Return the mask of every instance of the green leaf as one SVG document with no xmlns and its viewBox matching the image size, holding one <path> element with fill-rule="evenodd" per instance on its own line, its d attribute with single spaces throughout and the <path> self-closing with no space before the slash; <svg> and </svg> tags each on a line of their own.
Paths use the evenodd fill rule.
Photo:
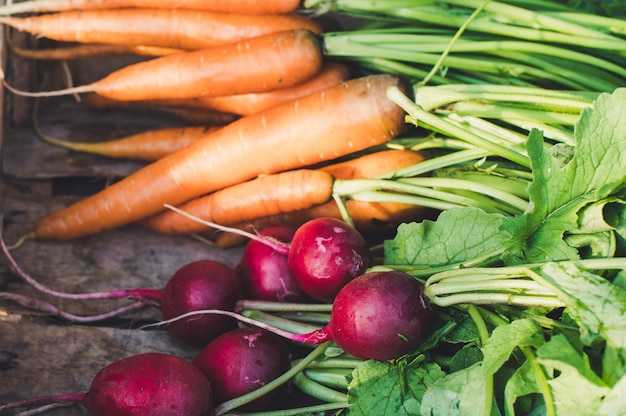
<svg viewBox="0 0 626 416">
<path fill-rule="evenodd" d="M 489 387 L 482 369 L 480 363 L 477 363 L 472 366 L 449 374 L 435 381 L 426 391 L 423 397 L 421 409 L 421 414 L 426 415 L 449 416 L 472 416 L 486 414 L 485 410 L 492 407 L 492 403 L 485 403 L 486 392 Z"/>
<path fill-rule="evenodd" d="M 515 416 L 515 405 L 519 398 L 533 394 L 537 394 L 541 392 L 531 365 L 527 360 L 521 366 L 517 368 L 506 384 L 504 393 L 505 407 L 504 411 L 506 416 Z M 529 409 L 525 409 L 527 414 Z"/>
<path fill-rule="evenodd" d="M 626 352 L 626 290 L 612 283 L 606 279 L 593 273 L 581 270 L 572 264 L 548 263 L 540 267 L 539 274 L 551 285 L 555 288 L 557 296 L 567 305 L 568 311 L 581 328 L 583 339 L 591 337 L 595 334 L 600 334 L 611 346 Z"/>
<path fill-rule="evenodd" d="M 552 373 L 559 374 L 555 377 L 547 379 L 552 392 L 557 413 L 570 416 L 585 416 L 598 414 L 598 410 L 603 399 L 611 390 L 590 368 L 587 360 L 576 351 L 568 342 L 564 336 L 556 335 L 537 350 L 537 361 Z"/>
<path fill-rule="evenodd" d="M 626 408 L 626 377 L 622 377 L 605 397 L 600 406 L 598 416 L 612 416 L 622 414 Z"/>
<path fill-rule="evenodd" d="M 538 347 L 544 342 L 542 329 L 533 319 L 517 319 L 508 324 L 499 326 L 494 329 L 482 348 L 484 356 L 482 368 L 486 375 L 490 375 L 496 373 L 504 363 L 508 360 L 514 349 L 520 346 L 533 346 Z"/>
<path fill-rule="evenodd" d="M 348 400 L 351 405 L 350 410 L 350 416 L 390 415 L 407 416 L 418 415 L 423 395 L 429 385 L 445 375 L 438 365 L 431 363 L 421 363 L 417 365 L 401 365 L 383 361 L 368 360 L 354 369 L 352 380 L 348 387 Z"/>
<path fill-rule="evenodd" d="M 506 218 L 502 228 L 511 234 L 510 248 L 519 261 L 529 263 L 578 258 L 577 250 L 566 243 L 562 238 L 565 232 L 578 228 L 578 211 L 588 204 L 605 198 L 625 181 L 626 175 L 626 164 L 623 160 L 626 149 L 626 88 L 619 88 L 612 94 L 601 94 L 592 107 L 582 112 L 575 131 L 576 147 L 560 144 L 546 147 L 540 132 L 534 130 L 529 136 L 527 147 L 533 173 L 533 179 L 529 187 L 529 208 L 525 214 Z"/>
<path fill-rule="evenodd" d="M 407 223 L 399 226 L 395 238 L 385 242 L 385 263 L 392 265 L 436 266 L 454 264 L 482 256 L 486 253 L 495 252 L 501 249 L 505 235 L 498 229 L 504 216 L 498 214 L 488 213 L 476 208 L 459 208 L 443 211 L 435 221 L 426 220 L 419 223 Z"/>
</svg>

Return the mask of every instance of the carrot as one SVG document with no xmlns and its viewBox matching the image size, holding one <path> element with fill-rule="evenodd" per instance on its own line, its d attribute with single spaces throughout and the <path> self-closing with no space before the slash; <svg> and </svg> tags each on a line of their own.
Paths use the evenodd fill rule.
<svg viewBox="0 0 626 416">
<path fill-rule="evenodd" d="M 190 99 L 176 100 L 160 100 L 127 102 L 127 101 L 104 100 L 95 95 L 90 96 L 88 105 L 92 106 L 96 105 L 100 108 L 114 108 L 120 106 L 134 105 L 157 108 L 195 108 L 216 111 L 228 114 L 249 115 L 281 103 L 299 98 L 335 85 L 349 78 L 350 71 L 347 66 L 339 63 L 331 62 L 325 64 L 321 71 L 309 80 L 291 87 L 266 92 L 214 97 L 195 97 Z"/>
<path fill-rule="evenodd" d="M 242 222 L 284 213 L 308 209 L 323 204 L 330 203 L 331 208 L 319 208 L 341 218 L 338 208 L 332 200 L 332 181 L 319 183 L 320 179 L 307 171 L 307 175 L 290 171 L 265 176 L 232 186 L 192 200 L 178 207 L 187 213 L 207 221 L 227 226 Z M 355 159 L 330 165 L 316 170 L 322 178 L 335 178 L 346 179 L 371 177 L 384 173 L 392 172 L 400 168 L 416 164 L 424 159 L 424 154 L 412 151 L 388 150 L 365 155 Z M 210 227 L 173 211 L 168 210 L 153 215 L 141 221 L 140 225 L 165 234 L 192 234 L 207 231 Z"/>
<path fill-rule="evenodd" d="M 347 200 L 345 203 L 354 225 L 357 230 L 367 237 L 385 238 L 401 223 L 412 221 L 420 221 L 429 217 L 429 210 L 419 206 L 409 204 L 385 202 L 373 202 L 354 200 Z M 229 226 L 249 231 L 257 230 L 276 225 L 285 225 L 297 227 L 312 219 L 327 217 L 343 219 L 341 214 L 335 202 L 329 202 L 311 208 L 297 211 L 285 212 L 235 224 Z M 211 234 L 203 233 L 201 235 L 206 235 L 214 246 L 222 248 L 231 247 L 245 243 L 248 238 L 232 233 Z"/>
<path fill-rule="evenodd" d="M 101 155 L 112 158 L 125 158 L 152 162 L 194 143 L 219 127 L 195 127 L 181 127 L 167 128 L 147 131 L 123 137 L 115 140 L 99 142 L 74 142 L 62 140 L 45 134 L 37 128 L 38 135 L 45 141 L 51 144 L 76 151 Z"/>
<path fill-rule="evenodd" d="M 10 51 L 17 56 L 24 58 L 40 60 L 76 60 L 86 58 L 116 55 L 129 55 L 153 57 L 169 55 L 182 52 L 182 50 L 169 48 L 140 45 L 120 45 L 98 44 L 84 44 L 60 47 L 39 49 L 31 48 L 23 48 L 13 44 L 9 44 Z"/>
<path fill-rule="evenodd" d="M 355 79 L 330 88 L 240 119 L 208 135 L 194 144 L 150 164 L 98 193 L 49 215 L 39 221 L 32 237 L 43 239 L 72 239 L 131 223 L 163 210 L 164 204 L 179 205 L 191 199 L 259 176 L 303 167 L 338 158 L 388 141 L 406 128 L 404 111 L 385 96 L 387 89 L 396 85 L 410 95 L 410 87 L 399 78 L 384 73 Z"/>
<path fill-rule="evenodd" d="M 104 110 L 124 108 L 142 110 L 153 110 L 172 114 L 192 125 L 207 126 L 224 126 L 241 117 L 240 116 L 210 109 L 173 106 L 165 105 L 163 101 L 156 100 L 148 101 L 125 101 L 113 100 L 93 93 L 89 93 L 81 96 L 81 104 L 90 109 L 97 110 Z"/>
<path fill-rule="evenodd" d="M 320 25 L 313 20 L 296 14 L 255 15 L 179 9 L 162 9 L 146 8 L 144 9 L 119 9 L 68 11 L 34 16 L 20 17 L 0 16 L 0 23 L 23 32 L 57 41 L 70 42 L 153 46 L 185 50 L 205 49 L 239 41 L 275 32 L 299 29 L 306 29 L 318 34 L 322 32 Z"/>
<path fill-rule="evenodd" d="M 184 204 L 179 208 L 194 215 L 200 215 L 202 219 L 215 223 L 226 225 L 252 220 L 262 216 L 278 214 L 282 212 L 306 209 L 329 201 L 332 196 L 332 186 L 334 178 L 326 172 L 317 170 L 305 169 L 297 169 L 263 176 L 222 189 Z M 189 234 L 205 231 L 209 228 L 198 222 L 183 216 L 173 211 L 165 211 L 143 219 L 139 224 L 145 227 L 167 234 Z"/>
<path fill-rule="evenodd" d="M 355 227 L 366 236 L 374 236 L 379 238 L 387 234 L 403 222 L 420 220 L 429 215 L 429 210 L 419 206 L 409 204 L 386 202 L 374 202 L 355 200 L 346 200 L 345 205 Z M 418 163 L 424 159 L 425 155 L 419 152 L 396 150 L 388 150 L 374 153 L 341 163 L 333 164 L 323 168 L 327 172 L 339 179 L 365 178 L 391 172 L 398 169 Z M 337 205 L 333 200 L 307 209 L 284 212 L 241 222 L 237 224 L 225 224 L 233 227 L 246 230 L 260 230 L 267 227 L 277 225 L 287 225 L 297 227 L 314 218 L 329 217 L 343 219 L 342 215 Z M 207 236 L 216 247 L 229 247 L 245 243 L 246 238 L 234 233 L 228 233 L 208 234 L 206 229 L 197 232 Z"/>
<path fill-rule="evenodd" d="M 255 0 L 30 0 L 11 4 L 0 7 L 0 15 L 34 12 L 47 12 L 69 10 L 80 10 L 111 9 L 133 7 L 176 9 L 208 10 L 232 13 L 255 14 L 268 14 L 289 13 L 297 10 L 300 5 L 300 0 L 265 0 L 261 1 Z"/>
<path fill-rule="evenodd" d="M 345 65 L 337 63 L 327 63 L 317 75 L 310 79 L 302 83 L 289 88 L 285 88 L 266 92 L 234 95 L 227 96 L 197 97 L 180 103 L 181 105 L 194 106 L 211 109 L 227 113 L 242 115 L 250 115 L 281 103 L 293 100 L 322 90 L 328 88 L 348 79 L 350 73 L 349 68 Z"/>
<path fill-rule="evenodd" d="M 6 87 L 14 93 L 26 96 L 40 97 L 93 92 L 106 97 L 121 100 L 176 99 L 210 95 L 216 96 L 268 91 L 292 86 L 305 81 L 318 73 L 323 66 L 323 57 L 319 40 L 313 32 L 305 29 L 299 29 L 273 33 L 217 47 L 165 56 L 129 65 L 113 72 L 101 79 L 90 84 L 54 91 L 29 93 L 15 90 L 3 81 Z"/>
</svg>

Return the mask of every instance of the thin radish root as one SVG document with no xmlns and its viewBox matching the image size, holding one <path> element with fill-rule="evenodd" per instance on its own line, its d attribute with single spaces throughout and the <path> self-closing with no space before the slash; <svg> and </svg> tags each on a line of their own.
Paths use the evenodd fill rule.
<svg viewBox="0 0 626 416">
<path fill-rule="evenodd" d="M 288 254 L 289 250 L 288 246 L 278 240 L 266 237 L 263 237 L 257 234 L 250 233 L 242 229 L 224 226 L 219 224 L 204 220 L 186 212 L 174 206 L 167 204 L 163 204 L 166 208 L 178 213 L 192 220 L 212 228 L 225 232 L 233 233 L 267 245 L 282 254 Z"/>
</svg>

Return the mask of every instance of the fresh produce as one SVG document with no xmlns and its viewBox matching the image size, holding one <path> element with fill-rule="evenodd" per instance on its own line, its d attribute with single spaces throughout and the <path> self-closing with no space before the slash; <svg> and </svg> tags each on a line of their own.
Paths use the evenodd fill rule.
<svg viewBox="0 0 626 416">
<path fill-rule="evenodd" d="M 0 14 L 15 14 L 29 12 L 46 12 L 67 10 L 132 8 L 137 7 L 162 8 L 168 9 L 177 8 L 196 10 L 210 10 L 231 13 L 265 14 L 270 13 L 289 13 L 294 11 L 300 6 L 300 0 L 278 0 L 259 2 L 252 0 L 215 0 L 211 1 L 197 0 L 152 0 L 148 1 L 136 0 L 100 0 L 96 1 L 90 0 L 83 1 L 71 0 L 31 0 L 9 4 L 0 9 Z"/>
<path fill-rule="evenodd" d="M 306 169 L 296 169 L 263 176 L 233 185 L 182 204 L 179 208 L 192 215 L 198 216 L 207 221 L 224 225 L 228 225 L 282 212 L 289 212 L 309 208 L 316 205 L 328 202 L 332 196 L 332 187 L 334 179 L 329 173 L 320 170 Z M 205 231 L 210 228 L 196 221 L 184 217 L 174 211 L 164 211 L 143 219 L 139 223 L 143 226 L 164 234 L 190 234 Z"/>
<path fill-rule="evenodd" d="M 365 153 L 384 147 L 428 152 L 428 158 L 374 175 L 343 179 L 332 173 L 332 203 L 236 224 L 243 230 L 253 231 L 272 221 L 298 221 L 330 211 L 348 224 L 358 224 L 355 203 L 371 209 L 364 217 L 403 222 L 382 245 L 369 247 L 377 256 L 366 271 L 348 282 L 330 303 L 295 303 L 241 299 L 234 308 L 196 310 L 153 325 L 157 326 L 206 315 L 224 316 L 293 340 L 297 349 L 313 349 L 304 359 L 293 358 L 292 368 L 256 390 L 225 400 L 215 410 L 216 415 L 225 415 L 289 382 L 322 404 L 294 409 L 269 409 L 281 414 L 419 415 L 492 415 L 601 416 L 623 414 L 626 380 L 624 277 L 626 248 L 624 179 L 626 76 L 624 57 L 626 25 L 617 2 L 590 2 L 449 0 L 421 3 L 403 0 L 369 2 L 306 0 L 302 10 L 319 15 L 333 11 L 345 25 L 321 35 L 324 59 L 350 64 L 354 74 L 385 74 L 409 79 L 412 88 L 400 89 L 388 84 L 383 96 L 404 111 L 402 132 Z M 355 158 L 362 148 L 331 157 L 269 171 L 249 169 L 253 156 L 236 159 L 237 168 L 249 173 L 206 191 L 196 188 L 176 203 L 156 192 L 156 203 L 149 210 L 131 214 L 132 220 L 108 223 L 108 229 L 146 218 L 165 206 L 167 213 L 203 222 L 179 209 L 184 203 L 265 176 L 307 168 L 319 168 L 339 157 Z M 338 116 L 346 120 L 359 105 L 313 117 L 299 100 L 293 116 L 309 130 Z M 272 154 L 254 148 L 261 159 L 269 159 L 283 148 L 297 155 L 296 145 L 307 131 L 298 129 L 295 141 L 268 144 Z M 253 242 L 265 241 L 276 253 L 288 254 L 291 245 L 253 233 Z M 373 312 L 370 298 L 380 307 L 363 325 L 345 324 L 345 319 Z M 396 328 L 390 318 L 405 317 L 406 310 L 414 312 Z M 429 219 L 408 208 L 431 209 Z M 213 177 L 213 171 L 193 170 L 203 177 Z M 224 229 L 205 221 L 205 231 Z M 603 15 L 581 10 L 585 7 L 604 10 Z M 208 158 L 206 152 L 189 164 L 193 165 Z M 396 300 L 379 302 L 390 291 Z M 382 291 L 360 283 L 370 280 Z M 304 145 L 311 151 L 316 143 L 312 140 Z M 398 215 L 391 207 L 405 207 Z M 152 188 L 141 187 L 152 198 Z M 425 330 L 414 336 L 417 325 Z M 375 337 L 387 334 L 384 343 Z M 92 235 L 100 228 L 86 228 Z M 286 122 L 281 129 L 294 130 Z M 362 291 L 350 293 L 352 285 Z"/>
<path fill-rule="evenodd" d="M 17 94 L 38 97 L 94 92 L 105 97 L 121 100 L 178 99 L 206 95 L 218 96 L 249 93 L 257 93 L 293 86 L 310 78 L 321 70 L 323 59 L 318 39 L 314 33 L 305 29 L 296 29 L 267 34 L 219 46 L 195 50 L 183 53 L 160 57 L 125 66 L 90 84 L 56 91 L 30 93 L 17 91 L 5 83 L 6 88 Z M 181 75 L 171 76 L 177 73 Z"/>
<path fill-rule="evenodd" d="M 313 20 L 296 14 L 275 14 L 263 15 L 241 14 L 181 9 L 128 8 L 120 9 L 86 10 L 51 13 L 34 16 L 16 17 L 12 16 L 0 17 L 0 24 L 40 37 L 45 37 L 56 41 L 162 47 L 183 50 L 191 50 L 211 48 L 271 33 L 299 29 L 307 29 L 314 33 L 321 33 L 321 26 Z"/>
<path fill-rule="evenodd" d="M 427 337 L 434 321 L 434 309 L 430 302 L 424 295 L 423 283 L 405 273 L 394 270 L 369 272 L 359 275 L 343 286 L 333 301 L 329 321 L 323 328 L 304 333 L 293 333 L 229 311 L 215 310 L 194 311 L 174 319 L 184 319 L 196 315 L 213 314 L 233 317 L 245 323 L 257 326 L 295 342 L 314 345 L 333 340 L 343 351 L 352 356 L 363 359 L 390 360 L 396 359 L 416 349 Z"/>
<path fill-rule="evenodd" d="M 201 370 L 211 384 L 215 403 L 220 404 L 228 400 L 234 399 L 263 386 L 287 372 L 291 367 L 291 353 L 285 341 L 276 335 L 257 328 L 238 328 L 223 334 L 212 341 L 197 354 L 192 363 Z M 285 395 L 287 386 L 284 385 L 237 409 L 237 411 L 247 412 L 269 410 L 278 405 Z"/>
<path fill-rule="evenodd" d="M 348 66 L 334 62 L 325 62 L 321 70 L 311 78 L 292 87 L 273 90 L 268 92 L 209 97 L 196 97 L 186 100 L 165 100 L 155 103 L 166 106 L 177 106 L 209 109 L 225 113 L 245 116 L 256 113 L 276 105 L 303 97 L 310 94 L 318 92 L 338 84 L 349 79 L 350 72 Z"/>
<path fill-rule="evenodd" d="M 50 136 L 39 130 L 38 134 L 40 138 L 51 144 L 77 151 L 96 154 L 112 158 L 126 158 L 152 162 L 194 143 L 220 127 L 191 126 L 189 127 L 177 127 L 152 130 L 134 134 L 113 140 L 94 142 L 79 142 L 63 140 Z"/>
<path fill-rule="evenodd" d="M 165 203 L 176 205 L 198 196 L 265 174 L 292 169 L 329 160 L 386 142 L 405 130 L 404 110 L 384 97 L 389 86 L 396 85 L 402 88 L 403 82 L 398 78 L 385 75 L 373 75 L 352 80 L 292 102 L 288 102 L 236 121 L 190 146 L 155 162 L 114 184 L 99 193 L 46 216 L 38 223 L 34 236 L 40 239 L 70 239 L 96 233 L 142 219 L 163 209 Z M 259 162 L 241 164 L 242 160 Z M 320 118 L 328 121 L 319 124 Z M 285 148 L 286 154 L 277 151 Z"/>
<path fill-rule="evenodd" d="M 292 238 L 289 246 L 288 267 L 293 279 L 303 292 L 315 299 L 325 302 L 332 302 L 339 291 L 349 282 L 366 271 L 372 264 L 372 257 L 367 243 L 363 236 L 352 227 L 340 220 L 332 218 L 315 218 L 298 227 Z"/>
<path fill-rule="evenodd" d="M 204 260 L 190 263 L 181 267 L 171 278 L 161 292 L 162 314 L 165 319 L 170 319 L 190 311 L 215 307 L 229 309 L 234 309 L 235 302 L 242 297 L 242 289 L 239 277 L 235 274 L 234 270 L 220 263 L 210 260 Z M 196 345 L 204 345 L 217 336 L 233 327 L 234 322 L 223 317 L 207 316 L 199 319 L 191 318 L 174 322 L 167 327 L 171 332 L 187 342 Z"/>
<path fill-rule="evenodd" d="M 367 178 L 389 173 L 417 163 L 424 159 L 424 153 L 407 150 L 380 150 L 345 161 L 333 163 L 314 170 L 308 169 L 288 171 L 272 175 L 267 175 L 238 184 L 192 200 L 177 207 L 187 213 L 207 221 L 229 226 L 240 222 L 244 224 L 276 215 L 281 217 L 271 225 L 289 224 L 295 226 L 301 226 L 305 221 L 295 223 L 284 217 L 284 214 L 293 212 L 301 218 L 331 217 L 342 218 L 336 202 L 332 201 L 335 179 Z M 190 234 L 207 231 L 210 227 L 193 219 L 168 210 L 149 217 L 141 221 L 142 225 L 162 233 Z M 366 205 L 355 201 L 348 205 Z M 311 211 L 325 214 L 323 215 L 311 215 Z M 349 209 L 349 214 L 360 214 Z M 265 226 L 254 227 L 260 230 Z"/>
<path fill-rule="evenodd" d="M 94 378 L 88 392 L 36 398 L 0 405 L 0 411 L 56 403 L 83 403 L 93 416 L 143 416 L 147 415 L 162 416 L 209 416 L 213 414 L 213 406 L 211 385 L 199 369 L 192 364 L 180 358 L 171 355 L 150 352 L 136 355 L 111 363 L 101 370 Z"/>
<path fill-rule="evenodd" d="M 298 286 L 290 273 L 288 265 L 288 257 L 284 254 L 265 244 L 256 240 L 250 240 L 246 245 L 236 269 L 242 280 L 244 298 L 273 301 L 296 302 L 306 301 L 308 297 Z M 271 238 L 288 245 L 297 229 L 296 227 L 282 226 L 274 226 L 261 229 L 258 233 L 259 236 Z"/>
</svg>

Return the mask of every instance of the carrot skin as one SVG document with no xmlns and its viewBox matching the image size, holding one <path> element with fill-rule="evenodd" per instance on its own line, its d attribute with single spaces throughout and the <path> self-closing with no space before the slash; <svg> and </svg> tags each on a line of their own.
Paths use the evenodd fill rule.
<svg viewBox="0 0 626 416">
<path fill-rule="evenodd" d="M 263 176 L 225 188 L 183 204 L 179 208 L 192 215 L 217 224 L 228 225 L 251 220 L 263 216 L 305 209 L 328 202 L 332 196 L 333 176 L 323 171 L 307 169 L 297 169 Z M 209 228 L 203 224 L 181 215 L 180 213 L 168 210 L 156 214 L 140 221 L 139 225 L 167 234 L 191 234 L 203 231 Z"/>
<path fill-rule="evenodd" d="M 164 204 L 178 205 L 191 199 L 259 176 L 303 167 L 330 160 L 384 143 L 401 133 L 406 127 L 404 111 L 385 96 L 388 87 L 397 86 L 410 95 L 410 87 L 399 78 L 384 73 L 355 79 L 294 101 L 285 103 L 256 114 L 239 119 L 190 146 L 180 150 L 145 167 L 96 194 L 49 215 L 38 222 L 33 236 L 42 239 L 70 239 L 92 234 L 134 222 L 164 209 Z"/>
<path fill-rule="evenodd" d="M 37 0 L 33 1 L 26 1 L 0 7 L 0 14 L 12 14 L 30 12 L 45 12 L 74 10 L 114 9 L 131 7 L 144 8 L 184 9 L 199 10 L 209 10 L 230 13 L 257 14 L 273 14 L 288 13 L 296 11 L 300 5 L 300 0 L 267 0 L 263 1 L 253 0 Z"/>
<path fill-rule="evenodd" d="M 332 199 L 332 178 L 348 179 L 369 177 L 388 172 L 420 162 L 425 158 L 422 153 L 406 150 L 387 150 L 365 155 L 352 160 L 331 164 L 315 171 L 307 170 L 288 171 L 272 175 L 264 176 L 196 198 L 177 207 L 187 213 L 207 221 L 227 226 L 260 218 L 274 216 L 280 219 L 280 214 L 311 209 L 312 213 L 303 213 L 303 215 L 314 215 L 321 209 L 329 215 L 341 219 L 341 214 Z M 164 234 L 190 234 L 204 232 L 212 228 L 184 216 L 177 212 L 167 210 L 153 215 L 141 221 L 140 225 Z M 316 210 L 314 207 L 327 203 L 331 206 Z M 298 214 L 294 214 L 293 218 L 300 218 Z M 363 207 L 360 211 L 365 215 Z"/>
<path fill-rule="evenodd" d="M 216 96 L 264 92 L 293 86 L 315 76 L 323 67 L 323 56 L 319 40 L 315 34 L 305 29 L 299 29 L 269 34 L 222 46 L 160 57 L 126 66 L 87 86 L 94 92 L 105 97 L 121 100 L 177 99 L 201 96 Z"/>
<path fill-rule="evenodd" d="M 169 48 L 139 45 L 130 46 L 126 45 L 96 44 L 85 44 L 42 49 L 38 48 L 23 48 L 9 43 L 10 51 L 19 57 L 38 60 L 74 60 L 97 57 L 119 55 L 128 55 L 154 57 L 163 56 L 184 52 L 183 50 Z"/>
<path fill-rule="evenodd" d="M 349 68 L 345 65 L 334 63 L 327 63 L 317 75 L 306 81 L 289 88 L 285 88 L 266 92 L 225 96 L 205 97 L 199 97 L 180 102 L 181 105 L 195 106 L 243 116 L 253 114 L 276 105 L 302 97 L 322 90 L 328 88 L 348 79 L 350 74 Z"/>
<path fill-rule="evenodd" d="M 92 142 L 74 142 L 59 140 L 42 134 L 42 139 L 55 145 L 67 148 L 71 150 L 95 154 L 112 158 L 124 158 L 152 162 L 194 143 L 220 127 L 204 127 L 193 126 L 189 127 L 178 127 L 147 131 L 108 141 Z"/>
<path fill-rule="evenodd" d="M 318 35 L 322 32 L 321 26 L 313 20 L 296 14 L 265 15 L 239 14 L 196 10 L 143 8 L 145 9 L 115 9 L 70 11 L 23 17 L 0 17 L 0 23 L 37 36 L 64 42 L 111 44 L 134 46 L 142 45 L 185 50 L 205 49 L 239 41 L 275 32 L 299 29 L 306 29 Z"/>
<path fill-rule="evenodd" d="M 181 106 L 168 106 L 157 100 L 153 101 L 126 101 L 114 100 L 92 93 L 82 95 L 81 104 L 90 109 L 99 110 L 117 109 L 121 108 L 151 110 L 172 114 L 176 116 L 190 124 L 198 126 L 224 126 L 240 118 L 239 115 L 203 108 L 193 108 Z"/>
<path fill-rule="evenodd" d="M 90 108 L 112 108 L 134 106 L 168 109 L 169 108 L 184 108 L 203 109 L 228 114 L 234 114 L 242 116 L 253 114 L 276 105 L 314 93 L 338 84 L 350 78 L 350 68 L 343 64 L 330 62 L 325 64 L 318 74 L 307 80 L 292 87 L 265 92 L 213 97 L 195 97 L 190 99 L 172 100 L 128 101 L 111 100 L 94 94 L 88 94 L 83 101 Z"/>
</svg>

